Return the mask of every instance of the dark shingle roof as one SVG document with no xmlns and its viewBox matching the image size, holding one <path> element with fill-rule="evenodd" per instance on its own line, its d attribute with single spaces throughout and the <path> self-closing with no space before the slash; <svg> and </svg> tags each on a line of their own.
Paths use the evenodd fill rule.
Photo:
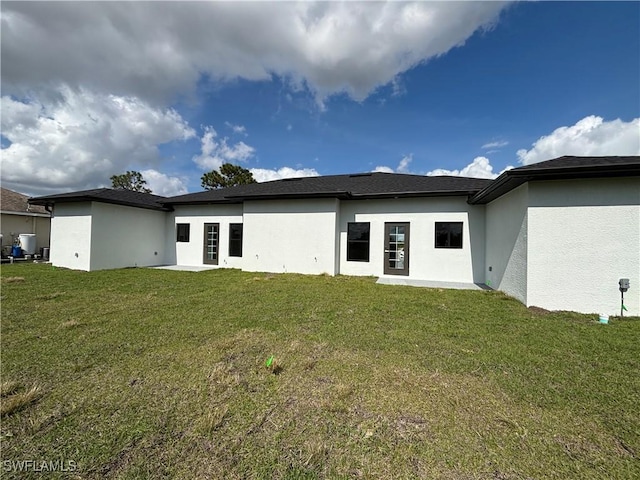
<svg viewBox="0 0 640 480">
<path fill-rule="evenodd" d="M 29 203 L 35 205 L 51 205 L 57 203 L 96 201 L 101 202 L 149 209 L 167 211 L 171 209 L 162 204 L 166 201 L 165 197 L 122 189 L 100 188 L 96 189 L 30 198 Z"/>
<path fill-rule="evenodd" d="M 628 176 L 640 176 L 640 156 L 579 157 L 575 156 L 564 156 L 558 158 L 517 168 L 504 172 L 488 186 L 474 195 L 469 202 L 473 204 L 487 204 L 521 185 L 529 181 L 589 178 L 602 178 Z"/>
<path fill-rule="evenodd" d="M 244 200 L 259 199 L 292 198 L 329 198 L 352 199 L 431 196 L 468 195 L 474 194 L 489 184 L 490 180 L 473 178 L 446 176 L 429 176 L 383 173 L 371 173 L 297 178 L 245 185 L 178 196 L 167 199 L 166 204 L 221 203 L 238 203 Z"/>
<path fill-rule="evenodd" d="M 28 204 L 29 197 L 18 192 L 3 188 L 1 188 L 0 206 L 0 210 L 7 212 L 12 212 L 30 214 L 40 214 L 49 215 L 45 208 L 40 206 L 30 205 Z"/>
</svg>

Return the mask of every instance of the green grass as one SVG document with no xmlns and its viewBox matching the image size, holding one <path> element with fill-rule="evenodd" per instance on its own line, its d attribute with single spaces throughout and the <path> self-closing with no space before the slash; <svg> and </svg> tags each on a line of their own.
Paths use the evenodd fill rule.
<svg viewBox="0 0 640 480">
<path fill-rule="evenodd" d="M 2 266 L 2 390 L 1 449 L 3 462 L 29 459 L 75 461 L 79 478 L 270 478 L 279 479 L 353 478 L 524 479 L 533 478 L 640 478 L 640 319 L 613 319 L 609 325 L 598 324 L 596 315 L 534 312 L 499 292 L 441 290 L 376 285 L 373 278 L 253 274 L 228 269 L 196 273 L 138 269 L 83 273 L 34 264 Z M 41 478 L 41 472 L 3 472 L 5 478 Z M 273 354 L 275 363 L 267 368 L 265 362 Z"/>
</svg>

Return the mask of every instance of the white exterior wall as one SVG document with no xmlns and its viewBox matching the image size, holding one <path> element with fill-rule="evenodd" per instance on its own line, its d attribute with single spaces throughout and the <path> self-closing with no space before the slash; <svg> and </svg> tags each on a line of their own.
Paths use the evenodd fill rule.
<svg viewBox="0 0 640 480">
<path fill-rule="evenodd" d="M 629 178 L 534 182 L 529 185 L 529 257 L 527 306 L 534 305 L 553 310 L 558 309 L 587 313 L 620 314 L 620 294 L 617 283 L 620 278 L 630 278 L 630 289 L 625 295 L 625 304 L 628 309 L 627 315 L 640 315 L 640 178 Z"/>
<path fill-rule="evenodd" d="M 290 272 L 309 274 L 336 274 L 337 237 L 336 230 L 339 202 L 335 199 L 247 201 L 244 204 L 243 259 L 243 269 L 248 271 L 271 272 L 277 273 Z"/>
<path fill-rule="evenodd" d="M 18 213 L 2 213 L 0 222 L 2 237 L 2 245 L 9 246 L 12 244 L 12 236 L 17 237 L 21 234 L 36 234 L 36 253 L 39 253 L 41 247 L 49 247 L 50 239 L 50 227 L 51 221 L 49 216 L 42 216 L 22 215 Z"/>
<path fill-rule="evenodd" d="M 473 283 L 484 283 L 484 253 L 485 221 L 484 206 L 474 206 L 467 204 L 466 197 L 440 197 L 430 198 L 367 200 L 342 201 L 340 208 L 340 249 L 339 270 L 342 275 L 361 275 L 384 276 L 384 225 L 388 222 L 408 222 L 410 226 L 409 253 L 409 275 L 403 278 L 426 280 Z M 351 222 L 370 222 L 370 262 L 361 262 L 347 261 L 347 225 Z M 463 222 L 463 249 L 447 249 L 435 248 L 435 222 Z"/>
<path fill-rule="evenodd" d="M 486 205 L 486 231 L 485 282 L 488 286 L 506 293 L 527 304 L 527 238 L 528 220 L 527 216 L 528 200 L 528 187 L 526 183 Z"/>
<path fill-rule="evenodd" d="M 50 260 L 53 265 L 72 269 L 90 271 L 91 247 L 92 205 L 88 202 L 82 203 L 67 203 L 57 204 L 54 209 L 54 215 L 51 221 L 51 239 Z"/>
<path fill-rule="evenodd" d="M 166 212 L 97 202 L 93 202 L 91 206 L 92 221 L 91 226 L 91 252 L 90 269 L 94 270 L 129 267 L 160 265 L 164 263 L 165 251 L 165 220 Z"/>
<path fill-rule="evenodd" d="M 166 263 L 190 266 L 200 266 L 204 265 L 203 259 L 204 255 L 204 223 L 219 223 L 219 259 L 217 267 L 222 268 L 242 268 L 246 250 L 245 244 L 247 233 L 243 230 L 243 257 L 229 257 L 229 223 L 243 223 L 243 209 L 242 204 L 236 205 L 210 205 L 176 206 L 175 211 L 168 215 L 166 238 L 167 254 Z M 190 224 L 190 231 L 189 242 L 176 242 L 177 228 L 178 223 Z M 215 267 L 216 266 L 207 264 L 207 266 Z"/>
</svg>

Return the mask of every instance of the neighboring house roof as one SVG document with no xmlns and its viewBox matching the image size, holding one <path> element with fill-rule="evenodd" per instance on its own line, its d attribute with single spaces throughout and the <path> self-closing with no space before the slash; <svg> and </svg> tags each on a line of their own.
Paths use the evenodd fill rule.
<svg viewBox="0 0 640 480">
<path fill-rule="evenodd" d="M 42 216 L 40 215 L 50 216 L 50 213 L 45 208 L 40 206 L 30 205 L 28 201 L 29 197 L 20 193 L 4 188 L 0 188 L 1 192 L 0 201 L 0 210 L 4 213 L 18 214 L 34 216 Z"/>
<path fill-rule="evenodd" d="M 163 211 L 170 211 L 171 209 L 162 204 L 167 199 L 161 196 L 122 189 L 99 188 L 90 190 L 81 191 L 38 197 L 29 199 L 29 203 L 35 205 L 52 205 L 56 203 L 83 202 L 93 201 Z"/>
<path fill-rule="evenodd" d="M 492 180 L 450 176 L 430 176 L 384 173 L 376 172 L 357 174 L 296 178 L 244 185 L 178 196 L 167 199 L 166 203 L 171 205 L 186 204 L 237 203 L 247 200 L 289 198 L 287 199 L 318 198 L 362 199 L 463 195 L 472 195 L 488 185 Z"/>
<path fill-rule="evenodd" d="M 509 170 L 503 173 L 485 188 L 477 193 L 468 202 L 472 204 L 487 204 L 521 185 L 529 181 L 589 178 L 602 178 L 640 176 L 640 156 L 579 157 L 573 156 L 564 156 L 558 158 Z"/>
</svg>

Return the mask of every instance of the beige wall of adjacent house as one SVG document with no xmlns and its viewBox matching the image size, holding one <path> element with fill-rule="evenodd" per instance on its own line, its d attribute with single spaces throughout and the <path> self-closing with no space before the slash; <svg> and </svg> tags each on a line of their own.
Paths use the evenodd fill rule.
<svg viewBox="0 0 640 480">
<path fill-rule="evenodd" d="M 36 253 L 40 254 L 40 248 L 45 247 L 49 247 L 50 239 L 51 219 L 47 216 L 35 216 L 7 213 L 2 213 L 0 220 L 3 246 L 10 246 L 14 237 L 18 238 L 19 234 L 36 234 Z"/>
<path fill-rule="evenodd" d="M 243 223 L 243 209 L 241 204 L 235 205 L 210 205 L 176 206 L 175 211 L 167 216 L 167 230 L 166 263 L 190 266 L 204 266 L 204 223 L 219 223 L 219 251 L 218 268 L 243 268 L 244 257 L 229 256 L 229 245 L 230 223 Z M 189 224 L 189 242 L 177 242 L 177 224 Z"/>
<path fill-rule="evenodd" d="M 336 274 L 336 257 L 338 253 L 336 229 L 339 204 L 338 199 L 320 199 L 304 200 L 286 201 L 281 200 L 265 201 L 244 201 L 244 252 L 242 265 L 244 270 L 276 273 L 291 272 L 307 274 Z"/>
<path fill-rule="evenodd" d="M 54 207 L 54 215 L 51 221 L 51 239 L 50 260 L 54 266 L 86 271 L 90 270 L 91 246 L 92 204 L 88 202 L 59 204 Z"/>
<path fill-rule="evenodd" d="M 620 278 L 630 278 L 631 288 L 625 295 L 629 315 L 640 315 L 640 177 L 626 178 L 532 182 L 529 187 L 528 238 L 528 288 L 527 305 L 534 305 L 549 309 L 571 310 L 586 313 L 600 313 L 611 315 L 620 314 L 620 294 L 617 283 Z"/>
<path fill-rule="evenodd" d="M 340 220 L 339 224 L 340 246 L 339 272 L 343 275 L 361 275 L 384 276 L 384 260 L 385 222 L 406 222 L 410 224 L 409 252 L 409 275 L 404 278 L 437 281 L 471 283 L 484 281 L 484 267 L 485 207 L 469 205 L 465 196 L 450 197 L 344 201 L 340 202 Z M 370 222 L 370 262 L 347 261 L 347 246 L 348 226 L 349 222 Z M 463 246 L 459 249 L 435 248 L 435 222 L 463 222 Z"/>
<path fill-rule="evenodd" d="M 527 304 L 527 276 L 528 254 L 527 236 L 528 222 L 528 185 L 524 184 L 486 205 L 486 236 L 485 283 L 491 287 L 502 291 Z"/>
</svg>

